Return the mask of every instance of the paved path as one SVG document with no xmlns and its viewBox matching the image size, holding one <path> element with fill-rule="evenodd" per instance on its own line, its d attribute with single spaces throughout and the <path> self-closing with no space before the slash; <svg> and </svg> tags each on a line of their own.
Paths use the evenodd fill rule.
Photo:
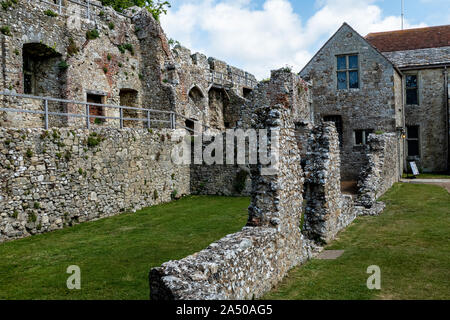
<svg viewBox="0 0 450 320">
<path fill-rule="evenodd" d="M 431 184 L 440 186 L 444 188 L 450 193 L 450 179 L 401 179 L 401 182 L 405 183 L 420 184 Z"/>
</svg>

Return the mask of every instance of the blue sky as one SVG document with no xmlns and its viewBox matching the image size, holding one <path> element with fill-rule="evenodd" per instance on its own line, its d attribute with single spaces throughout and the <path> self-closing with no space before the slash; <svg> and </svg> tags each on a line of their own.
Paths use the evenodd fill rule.
<svg viewBox="0 0 450 320">
<path fill-rule="evenodd" d="M 252 73 L 260 79 L 268 77 L 270 70 L 288 65 L 299 71 L 323 44 L 344 22 L 348 23 L 364 36 L 368 33 L 400 29 L 401 0 L 229 0 L 171 0 L 172 7 L 167 15 L 162 17 L 161 22 L 168 37 L 179 41 L 194 52 L 198 51 L 225 61 Z M 405 0 L 405 28 L 450 24 L 450 0 Z"/>
</svg>

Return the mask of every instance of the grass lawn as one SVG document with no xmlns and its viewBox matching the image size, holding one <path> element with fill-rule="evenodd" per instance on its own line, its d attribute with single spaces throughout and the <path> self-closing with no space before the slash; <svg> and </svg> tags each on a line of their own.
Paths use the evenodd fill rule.
<svg viewBox="0 0 450 320">
<path fill-rule="evenodd" d="M 312 260 L 304 265 L 292 270 L 287 278 L 274 290 L 263 298 L 268 299 L 441 299 L 450 299 L 450 195 L 445 189 L 431 185 L 397 184 L 381 199 L 387 203 L 387 209 L 378 217 L 361 217 L 339 235 L 339 238 L 326 248 L 346 250 L 338 260 Z M 366 286 L 367 279 L 370 275 L 366 273 L 367 267 L 375 264 L 381 268 L 381 290 L 368 290 Z"/>
<path fill-rule="evenodd" d="M 240 230 L 246 223 L 249 198 L 191 196 L 178 201 L 145 209 L 133 214 L 125 214 L 79 225 L 69 228 L 6 243 L 0 244 L 0 299 L 149 299 L 148 274 L 151 267 L 158 266 L 167 261 L 179 259 L 203 249 L 213 242 L 226 235 Z M 81 290 L 67 290 L 66 281 L 70 275 L 65 273 L 69 265 L 78 265 L 81 269 Z"/>
<path fill-rule="evenodd" d="M 450 174 L 438 173 L 422 173 L 419 175 L 415 177 L 418 179 L 450 179 Z M 408 178 L 408 174 L 404 173 L 402 177 L 404 178 Z M 412 175 L 410 174 L 409 176 L 411 177 Z"/>
</svg>

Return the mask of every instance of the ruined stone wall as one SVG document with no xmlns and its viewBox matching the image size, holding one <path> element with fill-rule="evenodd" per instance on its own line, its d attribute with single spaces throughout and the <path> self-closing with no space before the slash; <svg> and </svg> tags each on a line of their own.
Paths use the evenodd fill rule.
<svg viewBox="0 0 450 320">
<path fill-rule="evenodd" d="M 248 140 L 245 144 L 245 149 L 246 160 L 244 164 L 238 164 L 237 159 L 237 151 L 235 148 L 234 160 L 233 164 L 227 164 L 227 135 L 220 133 L 213 137 L 210 142 L 202 141 L 200 150 L 204 153 L 214 140 L 221 136 L 224 145 L 214 149 L 214 153 L 223 155 L 218 163 L 208 164 L 204 161 L 200 164 L 195 163 L 194 154 L 191 158 L 191 194 L 208 195 L 239 196 L 249 196 L 251 191 L 251 174 L 248 162 Z M 235 136 L 232 135 L 231 141 L 235 142 Z M 196 150 L 194 145 L 192 150 Z M 200 139 L 199 135 L 196 139 Z"/>
<path fill-rule="evenodd" d="M 175 101 L 173 88 L 162 82 L 162 75 L 166 61 L 172 59 L 170 50 L 161 27 L 147 10 L 135 7 L 126 12 L 132 18 L 119 14 L 109 7 L 100 8 L 92 7 L 90 20 L 82 13 L 79 5 L 67 3 L 64 12 L 68 11 L 70 15 L 47 16 L 45 11 L 50 9 L 55 12 L 56 8 L 41 1 L 20 0 L 18 4 L 0 12 L 0 25 L 10 27 L 11 35 L 2 35 L 2 58 L 3 68 L 0 90 L 6 89 L 18 93 L 24 93 L 24 57 L 27 52 L 26 47 L 31 44 L 45 53 L 45 64 L 40 65 L 36 72 L 44 77 L 40 82 L 48 87 L 35 91 L 33 94 L 86 102 L 88 93 L 102 96 L 102 103 L 119 106 L 123 92 L 136 91 L 136 106 L 160 110 L 173 110 Z M 43 122 L 40 116 L 34 116 L 8 113 L 3 116 L 2 126 L 31 127 L 40 127 Z M 85 107 L 74 104 L 60 103 L 54 106 L 50 105 L 50 111 L 59 111 L 85 114 Z M 43 103 L 26 99 L 4 100 L 12 107 L 23 108 L 32 105 L 37 110 L 43 110 Z M 80 119 L 67 119 L 51 117 L 51 126 L 84 126 L 86 121 Z M 119 116 L 118 109 L 108 108 L 100 113 L 104 116 Z M 98 31 L 98 36 L 88 37 L 87 33 Z M 106 120 L 111 125 L 118 125 L 118 120 Z M 134 122 L 132 126 L 142 127 L 144 123 Z M 21 121 L 31 118 L 29 122 Z"/>
<path fill-rule="evenodd" d="M 297 106 L 293 103 L 291 94 L 295 88 L 295 75 L 281 71 L 272 73 L 271 84 L 267 86 L 261 85 L 257 89 L 265 99 L 253 102 L 260 107 L 255 112 L 255 128 L 269 128 L 279 130 L 279 142 L 283 147 L 280 151 L 279 163 L 275 174 L 271 176 L 262 175 L 261 166 L 252 166 L 252 199 L 250 208 L 248 225 L 240 232 L 228 236 L 211 245 L 206 249 L 194 255 L 178 261 L 171 261 L 151 271 L 150 276 L 151 299 L 248 299 L 260 297 L 282 279 L 289 269 L 309 258 L 314 252 L 313 244 L 304 238 L 300 231 L 300 221 L 302 209 L 302 193 L 303 179 L 298 147 L 295 136 L 295 126 L 291 114 Z"/>
<path fill-rule="evenodd" d="M 191 165 L 191 190 L 193 193 L 211 195 L 217 194 L 222 195 L 250 195 L 251 178 L 248 154 L 249 141 L 248 135 L 246 138 L 246 155 L 245 164 L 240 164 L 228 165 L 224 164 L 212 165 Z M 255 107 L 254 100 L 256 99 L 265 103 L 270 103 L 265 95 L 265 90 L 261 89 L 263 87 L 267 87 L 268 83 L 259 83 L 260 89 L 250 93 L 244 101 L 238 97 L 239 103 L 230 103 L 229 105 L 234 106 L 235 111 L 224 115 L 225 120 L 231 115 L 237 119 L 234 123 L 236 129 L 241 129 L 244 131 L 235 131 L 234 133 L 240 136 L 245 136 L 254 123 L 253 119 Z M 311 107 L 310 103 L 311 95 L 311 85 L 307 83 L 299 77 L 292 78 L 294 85 L 292 91 L 282 90 L 292 98 L 291 103 L 297 107 L 292 110 L 291 118 L 294 123 L 304 122 L 311 123 Z M 223 134 L 223 140 L 225 144 L 227 140 L 226 134 Z M 226 147 L 223 152 L 225 160 L 226 158 Z M 231 90 L 229 94 L 233 94 L 236 90 Z M 239 151 L 235 150 L 235 157 Z M 301 152 L 306 149 L 299 148 Z M 214 119 L 213 118 L 210 112 L 210 119 Z"/>
<path fill-rule="evenodd" d="M 259 84 L 252 96 L 252 102 L 256 107 L 252 121 L 254 129 L 271 129 L 271 136 L 275 137 L 275 132 L 279 132 L 279 161 L 272 175 L 266 175 L 261 165 L 251 165 L 252 189 L 248 223 L 240 232 L 229 235 L 200 252 L 178 261 L 170 261 L 157 268 L 152 269 L 150 273 L 150 291 L 152 299 L 247 299 L 258 298 L 271 289 L 283 278 L 292 267 L 305 262 L 321 250 L 320 243 L 306 232 L 302 233 L 300 224 L 303 207 L 303 189 L 305 180 L 301 163 L 302 148 L 308 148 L 305 144 L 299 143 L 296 125 L 299 115 L 307 106 L 294 97 L 298 91 L 298 77 L 285 70 L 272 71 L 272 79 L 268 82 Z M 327 191 L 331 197 L 334 188 L 339 188 L 339 154 L 336 130 L 331 132 L 327 129 L 319 128 L 310 133 L 311 143 L 316 144 L 314 151 L 324 159 L 331 159 L 332 165 L 325 160 L 323 169 L 329 175 L 323 183 L 332 185 Z M 354 219 L 353 204 L 350 197 L 343 197 L 339 208 L 330 208 L 326 215 L 337 217 L 329 227 L 330 238 Z M 320 169 L 315 167 L 311 157 L 310 170 L 312 175 L 321 175 Z M 321 197 L 318 192 L 313 191 L 309 194 L 313 197 Z M 271 140 L 272 146 L 276 145 L 275 140 Z M 328 197 L 326 201 L 336 201 Z M 307 214 L 317 214 L 311 211 Z"/>
<path fill-rule="evenodd" d="M 357 204 L 366 208 L 377 207 L 377 199 L 383 195 L 393 184 L 399 181 L 399 177 L 401 173 L 399 170 L 399 157 L 397 145 L 397 138 L 395 133 L 387 133 L 378 135 L 374 134 L 369 135 L 369 142 L 367 152 L 367 160 L 365 168 L 362 172 L 358 184 L 358 195 Z M 374 211 L 374 214 L 380 211 L 379 209 Z"/>
<path fill-rule="evenodd" d="M 174 58 L 174 64 L 166 67 L 167 72 L 165 81 L 173 86 L 177 93 L 177 112 L 189 119 L 197 120 L 214 129 L 222 130 L 226 128 L 233 128 L 237 126 L 240 116 L 240 112 L 245 103 L 244 90 L 252 90 L 257 82 L 255 77 L 247 72 L 229 65 L 225 62 L 214 58 L 209 58 L 200 53 L 196 53 L 192 54 L 190 50 L 181 46 L 177 46 L 172 50 Z"/>
<path fill-rule="evenodd" d="M 447 115 L 444 73 L 442 68 L 434 69 L 410 70 L 403 72 L 406 74 L 415 74 L 418 78 L 418 95 L 419 105 L 406 105 L 406 126 L 419 126 L 419 137 L 420 155 L 417 157 L 407 157 L 407 161 L 416 161 L 422 172 L 441 172 L 447 170 L 448 150 Z"/>
<path fill-rule="evenodd" d="M 10 27 L 10 34 L 1 34 L 2 58 L 0 89 L 24 94 L 27 51 L 25 47 L 31 44 L 41 51 L 32 53 L 42 61 L 32 69 L 39 87 L 32 94 L 86 102 L 89 95 L 97 95 L 103 104 L 117 105 L 126 100 L 122 97 L 130 92 L 136 93 L 132 106 L 157 110 L 174 111 L 189 119 L 198 120 L 216 129 L 237 127 L 245 100 L 244 96 L 253 89 L 257 82 L 254 76 L 217 59 L 207 57 L 199 53 L 193 54 L 187 49 L 179 46 L 172 51 L 162 28 L 147 10 L 136 7 L 126 10 L 125 15 L 117 13 L 112 8 L 92 6 L 89 19 L 82 6 L 68 2 L 64 3 L 63 14 L 54 17 L 46 15 L 46 10 L 58 11 L 56 7 L 41 1 L 22 0 L 0 13 L 0 25 Z M 38 115 L 8 113 L 2 115 L 1 126 L 42 127 L 44 118 Z M 43 110 L 43 102 L 29 99 L 5 98 L 2 104 L 17 108 L 30 108 L 34 110 Z M 85 125 L 85 119 L 55 117 L 50 116 L 50 126 L 65 127 L 81 127 Z M 85 106 L 69 103 L 52 103 L 48 106 L 51 111 L 85 114 Z M 119 117 L 119 109 L 107 108 L 95 114 L 110 117 Z M 94 124 L 99 125 L 119 126 L 119 120 L 108 119 Z M 130 111 L 125 117 L 146 119 L 146 115 Z M 151 114 L 153 120 L 169 120 L 168 114 Z M 147 123 L 126 121 L 124 126 L 143 127 Z M 185 126 L 185 119 L 179 116 L 177 124 Z M 151 124 L 157 127 L 163 126 L 157 123 Z M 87 35 L 94 31 L 93 38 Z M 192 89 L 198 90 L 192 94 Z"/>
<path fill-rule="evenodd" d="M 180 196 L 190 194 L 190 166 L 176 165 L 170 160 L 170 152 L 177 141 L 171 142 L 173 131 L 166 129 L 150 132 L 146 130 L 126 129 L 121 130 L 104 128 L 91 131 L 76 129 L 56 129 L 48 131 L 41 129 L 14 129 L 0 128 L 0 227 L 0 241 L 23 237 L 62 228 L 66 226 L 118 214 L 122 212 L 132 211 L 171 200 L 173 196 Z"/>
<path fill-rule="evenodd" d="M 324 46 L 300 73 L 302 77 L 313 82 L 313 105 L 316 123 L 320 122 L 325 116 L 342 116 L 341 175 L 344 180 L 356 180 L 365 162 L 365 156 L 364 147 L 354 145 L 354 130 L 365 130 L 369 129 L 374 131 L 395 132 L 397 122 L 401 120 L 397 109 L 400 109 L 398 98 L 393 90 L 396 73 L 393 65 L 348 25 L 344 24 L 338 31 Z M 358 54 L 359 89 L 337 90 L 337 55 Z"/>
<path fill-rule="evenodd" d="M 351 196 L 347 195 L 342 195 L 341 190 L 339 136 L 333 123 L 328 122 L 320 125 L 313 128 L 308 136 L 308 142 L 305 169 L 305 195 L 306 205 L 304 217 L 303 233 L 320 244 L 327 243 L 334 238 L 337 233 L 351 223 L 356 217 L 356 212 L 353 208 L 353 200 Z"/>
</svg>

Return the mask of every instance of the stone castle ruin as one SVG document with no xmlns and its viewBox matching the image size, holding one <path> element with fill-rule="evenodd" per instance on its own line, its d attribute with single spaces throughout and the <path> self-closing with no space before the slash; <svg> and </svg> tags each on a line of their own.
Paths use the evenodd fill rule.
<svg viewBox="0 0 450 320">
<path fill-rule="evenodd" d="M 172 49 L 160 25 L 147 10 L 135 7 L 119 14 L 95 1 L 49 1 L 19 0 L 0 12 L 1 42 L 0 95 L 0 242 L 47 232 L 80 223 L 139 209 L 193 194 L 218 195 L 251 195 L 248 223 L 240 232 L 227 236 L 200 252 L 181 260 L 168 262 L 150 272 L 151 299 L 248 299 L 260 297 L 282 279 L 291 268 L 318 254 L 326 244 L 358 216 L 379 214 L 385 206 L 376 200 L 400 178 L 402 158 L 396 128 L 382 133 L 367 135 L 366 144 L 359 148 L 357 182 L 352 193 L 342 188 L 341 170 L 352 165 L 342 159 L 339 128 L 335 121 L 317 118 L 314 104 L 314 82 L 307 82 L 287 69 L 272 71 L 270 80 L 261 82 L 247 72 L 178 45 Z M 248 162 L 240 165 L 175 164 L 171 159 L 171 152 L 180 139 L 178 132 L 194 136 L 198 127 L 220 135 L 231 129 L 266 129 L 279 131 L 279 162 L 273 175 L 262 174 L 262 167 Z"/>
</svg>

